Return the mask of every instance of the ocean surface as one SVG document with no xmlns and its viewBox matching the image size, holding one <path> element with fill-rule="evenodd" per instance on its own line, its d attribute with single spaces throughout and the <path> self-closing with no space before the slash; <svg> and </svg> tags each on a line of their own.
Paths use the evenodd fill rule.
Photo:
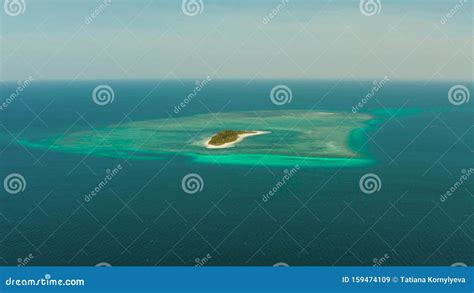
<svg viewBox="0 0 474 293">
<path fill-rule="evenodd" d="M 20 174 L 24 179 L 17 194 L 1 188 L 0 205 L 0 261 L 5 265 L 190 265 L 320 265 L 426 265 L 447 266 L 457 263 L 474 265 L 474 182 L 469 169 L 474 168 L 473 101 L 456 106 L 448 100 L 448 92 L 453 85 L 464 84 L 474 93 L 474 85 L 457 82 L 387 82 L 359 107 L 352 109 L 375 88 L 373 81 L 211 80 L 190 99 L 185 98 L 201 84 L 196 80 L 173 81 L 146 80 L 140 81 L 33 81 L 0 110 L 0 175 L 2 180 L 12 174 Z M 120 144 L 116 141 L 99 152 L 92 151 L 94 140 L 123 125 L 153 125 L 154 121 L 170 121 L 185 134 L 187 127 L 199 128 L 199 115 L 205 115 L 210 123 L 220 115 L 233 115 L 237 122 L 241 113 L 270 113 L 287 113 L 310 111 L 338 113 L 342 120 L 362 114 L 372 117 L 368 127 L 355 127 L 347 137 L 346 146 L 371 162 L 360 164 L 322 164 L 298 165 L 299 159 L 284 160 L 252 145 L 266 136 L 254 137 L 216 156 L 206 152 L 180 151 L 180 143 L 184 146 L 198 138 L 191 133 L 184 139 L 175 139 L 168 156 L 139 158 L 124 151 L 123 145 L 134 145 L 137 150 L 144 149 L 135 143 L 134 132 L 142 143 L 146 130 L 124 132 Z M 270 92 L 276 85 L 284 85 L 291 89 L 291 101 L 280 105 L 271 102 Z M 113 100 L 104 105 L 95 103 L 91 94 L 98 85 L 107 85 L 113 89 Z M 73 143 L 62 149 L 53 147 L 56 137 L 81 136 L 83 149 Z M 21 83 L 11 82 L 1 84 L 1 103 L 16 92 Z M 362 187 L 361 180 L 367 174 L 378 179 Z M 284 121 L 297 123 L 304 118 L 295 115 Z M 322 152 L 321 162 L 331 160 L 331 153 Z M 187 174 L 195 177 L 189 185 L 183 184 Z M 259 155 L 257 159 L 244 156 L 249 152 Z M 313 121 L 304 121 L 305 125 L 319 126 Z"/>
</svg>

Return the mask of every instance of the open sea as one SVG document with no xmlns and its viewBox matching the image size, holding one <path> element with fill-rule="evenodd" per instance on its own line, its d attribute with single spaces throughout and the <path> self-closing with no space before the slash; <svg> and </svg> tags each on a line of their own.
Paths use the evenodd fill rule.
<svg viewBox="0 0 474 293">
<path fill-rule="evenodd" d="M 356 112 L 371 114 L 378 123 L 363 131 L 364 153 L 374 161 L 370 164 L 362 165 L 301 167 L 282 184 L 278 184 L 295 165 L 221 163 L 210 160 L 194 160 L 177 152 L 163 159 L 139 159 L 69 152 L 54 149 L 29 147 L 24 141 L 38 141 L 64 134 L 97 131 L 114 125 L 158 119 L 174 120 L 199 114 L 251 111 L 313 110 L 352 114 L 353 108 L 374 89 L 373 81 L 211 80 L 178 110 L 174 109 L 200 84 L 194 80 L 174 81 L 33 81 L 0 110 L 0 176 L 2 181 L 11 174 L 20 174 L 23 180 L 17 194 L 2 187 L 0 197 L 0 261 L 5 265 L 65 265 L 93 266 L 98 264 L 151 266 L 158 265 L 239 265 L 270 266 L 277 264 L 330 266 L 357 265 L 424 265 L 447 266 L 457 263 L 474 265 L 474 178 L 470 178 L 474 165 L 473 100 L 456 106 L 448 100 L 448 92 L 455 84 L 464 84 L 474 94 L 474 84 L 455 82 L 388 82 L 363 103 Z M 282 83 L 291 89 L 292 101 L 279 106 L 271 102 L 270 93 L 273 87 Z M 113 102 L 100 106 L 92 100 L 93 89 L 104 83 L 113 89 Z M 198 191 L 190 195 L 181 184 L 187 174 L 199 174 Z M 359 183 L 365 174 L 377 175 L 376 188 L 367 194 Z M 2 102 L 15 93 L 20 85 L 12 82 L 0 85 Z"/>
</svg>

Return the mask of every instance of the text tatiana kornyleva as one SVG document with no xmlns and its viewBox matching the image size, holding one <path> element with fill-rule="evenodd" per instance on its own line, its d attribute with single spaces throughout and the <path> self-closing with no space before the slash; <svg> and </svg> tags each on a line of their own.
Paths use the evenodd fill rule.
<svg viewBox="0 0 474 293">
<path fill-rule="evenodd" d="M 458 284 L 462 284 L 466 283 L 466 278 L 462 277 L 435 277 L 431 276 L 425 277 L 403 276 L 392 276 L 394 277 L 386 276 L 354 276 L 350 277 L 346 276 L 342 276 L 342 283 L 394 283 L 417 284 L 427 283 L 430 284 L 440 284 L 447 285 Z"/>
</svg>

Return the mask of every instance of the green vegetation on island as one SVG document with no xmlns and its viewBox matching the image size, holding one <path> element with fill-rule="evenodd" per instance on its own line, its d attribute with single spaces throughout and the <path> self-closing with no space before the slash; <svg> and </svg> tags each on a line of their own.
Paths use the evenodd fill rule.
<svg viewBox="0 0 474 293">
<path fill-rule="evenodd" d="M 216 134 L 210 139 L 208 143 L 209 145 L 218 146 L 228 143 L 234 142 L 238 140 L 239 136 L 244 134 L 248 134 L 257 133 L 254 131 L 244 131 L 228 130 L 224 130 Z"/>
</svg>

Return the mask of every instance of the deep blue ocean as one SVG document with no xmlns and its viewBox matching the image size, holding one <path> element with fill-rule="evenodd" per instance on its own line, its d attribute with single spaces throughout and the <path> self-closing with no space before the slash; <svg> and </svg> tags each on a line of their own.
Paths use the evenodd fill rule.
<svg viewBox="0 0 474 293">
<path fill-rule="evenodd" d="M 456 82 L 389 82 L 359 111 L 380 115 L 380 123 L 366 133 L 367 151 L 377 162 L 370 167 L 330 168 L 302 168 L 266 203 L 261 199 L 284 174 L 285 168 L 194 163 L 188 158 L 179 155 L 169 160 L 126 160 L 25 147 L 18 141 L 42 139 L 64 133 L 95 129 L 123 122 L 190 116 L 198 113 L 243 111 L 305 109 L 347 112 L 372 90 L 373 82 L 346 81 L 246 80 L 211 81 L 178 115 L 172 111 L 196 86 L 195 80 L 175 81 L 34 81 L 0 112 L 0 179 L 17 172 L 25 178 L 25 190 L 14 195 L 0 189 L 0 261 L 5 265 L 18 265 L 28 259 L 28 265 L 94 265 L 105 262 L 114 265 L 247 265 L 270 266 L 281 262 L 291 265 L 425 265 L 448 266 L 454 263 L 474 264 L 474 179 L 465 180 L 445 201 L 440 199 L 473 165 L 473 101 L 457 106 L 448 101 L 448 91 Z M 113 103 L 99 107 L 91 98 L 92 91 L 99 83 L 113 87 L 115 95 Z M 276 84 L 284 84 L 291 88 L 293 97 L 290 104 L 275 106 L 269 99 L 270 91 Z M 188 173 L 198 173 L 205 183 L 201 192 L 189 196 L 181 187 L 181 179 Z M 381 190 L 373 194 L 364 194 L 359 187 L 359 179 L 366 173 L 375 173 L 381 178 Z M 89 203 L 84 203 L 84 198 L 118 163 L 124 167 Z M 12 82 L 1 85 L 2 102 L 14 92 L 19 84 Z M 474 94 L 474 85 L 465 84 Z"/>
</svg>

